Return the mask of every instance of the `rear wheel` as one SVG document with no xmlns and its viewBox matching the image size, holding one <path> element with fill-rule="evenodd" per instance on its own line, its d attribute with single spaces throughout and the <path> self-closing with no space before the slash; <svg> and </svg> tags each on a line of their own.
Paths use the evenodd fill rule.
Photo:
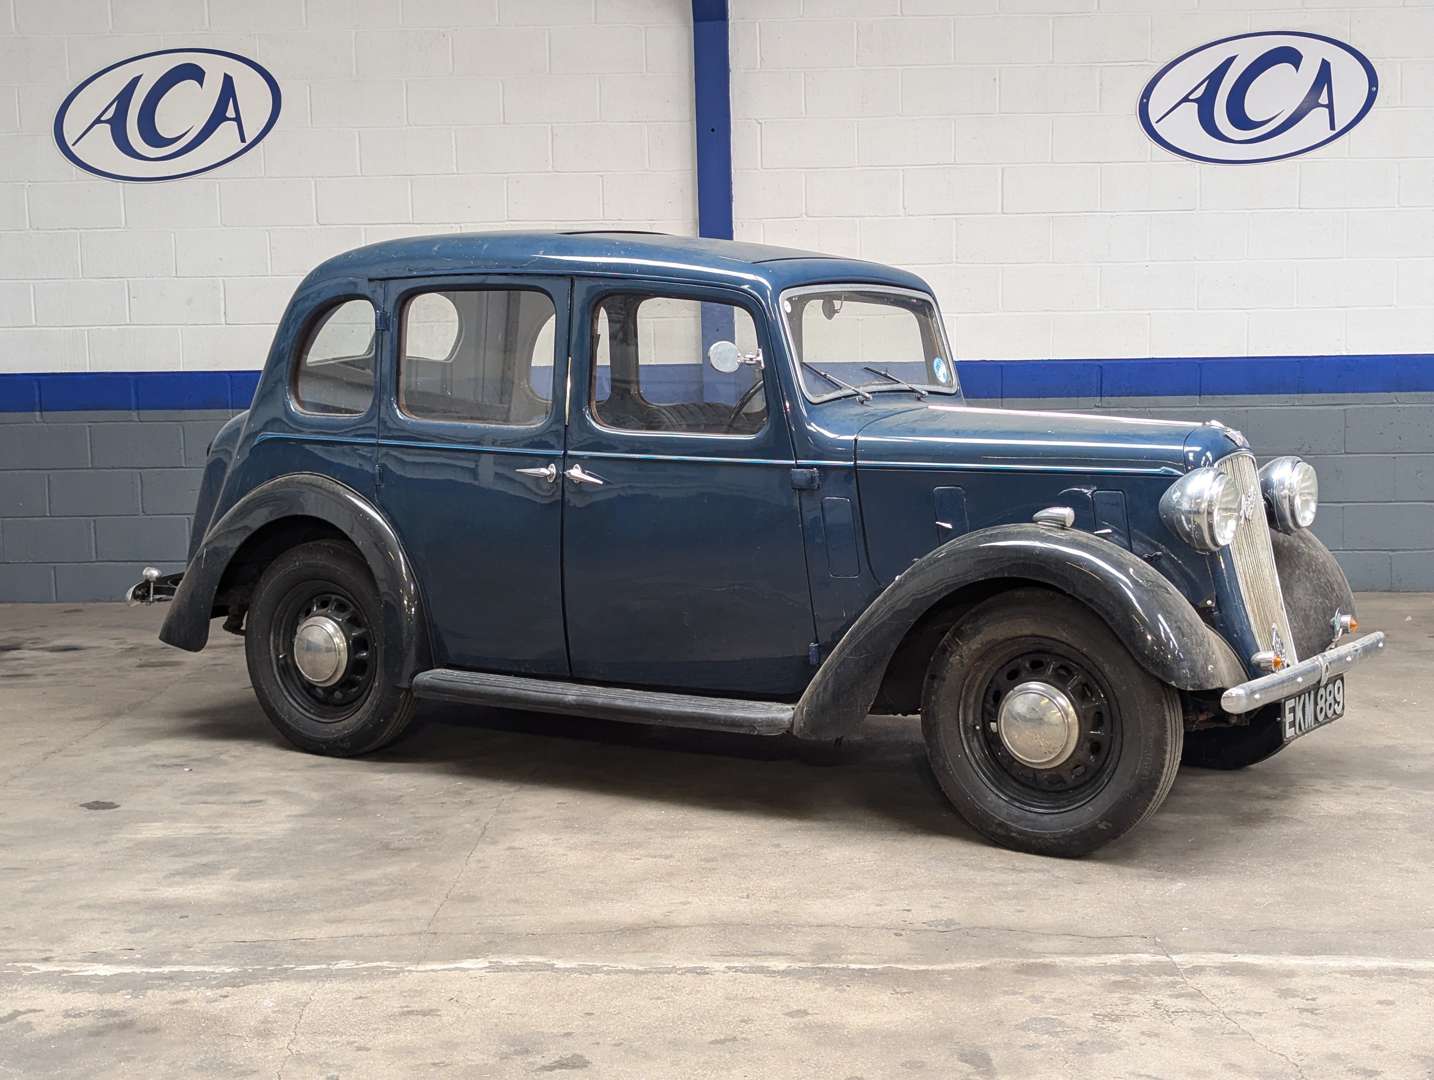
<svg viewBox="0 0 1434 1080">
<path fill-rule="evenodd" d="M 256 695 L 274 726 L 294 745 L 315 753 L 349 757 L 375 750 L 396 738 L 411 719 L 416 705 L 410 692 L 387 684 L 383 677 L 382 607 L 371 574 L 359 553 L 346 543 L 327 540 L 297 546 L 276 558 L 259 579 L 249 609 L 245 640 L 246 660 Z"/>
<path fill-rule="evenodd" d="M 1088 853 L 1139 825 L 1163 803 L 1179 768 L 1183 730 L 1178 695 L 1141 668 L 1104 623 L 1087 608 L 1065 596 L 1041 590 L 1025 589 L 997 596 L 977 607 L 948 633 L 932 659 L 923 700 L 923 728 L 933 769 L 946 795 L 971 826 L 1001 845 L 1042 855 L 1076 856 Z"/>
</svg>

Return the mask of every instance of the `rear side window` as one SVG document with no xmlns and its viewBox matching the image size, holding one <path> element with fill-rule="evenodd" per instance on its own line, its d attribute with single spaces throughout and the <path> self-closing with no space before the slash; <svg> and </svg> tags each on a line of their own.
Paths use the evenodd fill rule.
<svg viewBox="0 0 1434 1080">
<path fill-rule="evenodd" d="M 299 407 L 309 412 L 333 415 L 360 415 L 368 411 L 374 394 L 374 359 L 375 311 L 368 300 L 352 299 L 330 308 L 312 329 L 295 371 L 292 393 Z"/>
<path fill-rule="evenodd" d="M 413 418 L 520 426 L 536 425 L 550 414 L 553 390 L 555 307 L 546 293 L 529 289 L 467 289 L 424 291 L 411 297 L 403 308 L 399 370 L 399 403 L 403 411 Z"/>
</svg>

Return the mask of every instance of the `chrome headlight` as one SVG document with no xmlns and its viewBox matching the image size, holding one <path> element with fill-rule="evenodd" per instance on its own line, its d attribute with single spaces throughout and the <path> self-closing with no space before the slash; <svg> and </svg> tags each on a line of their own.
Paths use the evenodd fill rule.
<svg viewBox="0 0 1434 1080">
<path fill-rule="evenodd" d="M 1292 533 L 1299 529 L 1309 528 L 1316 516 L 1318 501 L 1318 480 L 1314 468 L 1297 457 L 1287 456 L 1271 460 L 1259 470 L 1262 493 L 1271 510 L 1274 526 L 1282 532 Z"/>
<path fill-rule="evenodd" d="M 1231 543 L 1240 520 L 1241 508 L 1240 494 L 1234 481 L 1211 466 L 1193 470 L 1172 485 L 1161 498 L 1159 509 L 1162 519 L 1173 532 L 1190 545 L 1200 550 L 1213 552 Z"/>
</svg>

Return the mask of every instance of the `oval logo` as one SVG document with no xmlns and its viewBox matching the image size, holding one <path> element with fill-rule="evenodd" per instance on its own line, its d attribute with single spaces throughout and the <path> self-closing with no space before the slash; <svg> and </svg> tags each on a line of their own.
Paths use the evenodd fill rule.
<svg viewBox="0 0 1434 1080">
<path fill-rule="evenodd" d="M 1291 157 L 1325 145 L 1353 128 L 1370 111 L 1378 91 L 1377 75 L 1370 61 L 1353 47 L 1322 35 L 1298 32 L 1259 32 L 1222 39 L 1189 51 L 1163 67 L 1144 88 L 1139 103 L 1140 122 L 1151 139 L 1173 153 L 1196 161 L 1229 164 L 1251 164 Z"/>
<path fill-rule="evenodd" d="M 63 155 L 83 170 L 119 181 L 157 181 L 196 175 L 232 161 L 258 144 L 272 129 L 280 114 L 281 96 L 277 82 L 267 70 L 247 58 L 225 51 L 197 48 L 161 50 L 120 61 L 88 77 L 67 96 L 55 116 L 54 137 Z"/>
</svg>

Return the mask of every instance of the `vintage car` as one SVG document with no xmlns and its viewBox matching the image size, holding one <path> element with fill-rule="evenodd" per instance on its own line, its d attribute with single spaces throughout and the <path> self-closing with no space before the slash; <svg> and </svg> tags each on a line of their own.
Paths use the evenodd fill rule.
<svg viewBox="0 0 1434 1080">
<path fill-rule="evenodd" d="M 423 698 L 812 740 L 840 740 L 871 714 L 918 714 L 940 788 L 971 825 L 1001 845 L 1060 856 L 1086 853 L 1132 829 L 1161 805 L 1183 760 L 1227 769 L 1254 763 L 1345 711 L 1344 671 L 1384 641 L 1380 633 L 1357 638 L 1350 587 L 1330 553 L 1310 532 L 1318 491 L 1312 467 L 1288 456 L 1258 466 L 1241 434 L 1220 424 L 974 407 L 965 403 L 933 292 L 918 276 L 882 265 L 752 244 L 614 232 L 454 235 L 380 242 L 327 260 L 301 283 L 281 320 L 250 409 L 227 422 L 210 446 L 183 574 L 145 573 L 131 600 L 173 598 L 160 639 L 187 651 L 203 648 L 213 618 L 243 637 L 251 680 L 262 707 L 287 740 L 317 754 L 361 755 L 397 738 Z"/>
</svg>

